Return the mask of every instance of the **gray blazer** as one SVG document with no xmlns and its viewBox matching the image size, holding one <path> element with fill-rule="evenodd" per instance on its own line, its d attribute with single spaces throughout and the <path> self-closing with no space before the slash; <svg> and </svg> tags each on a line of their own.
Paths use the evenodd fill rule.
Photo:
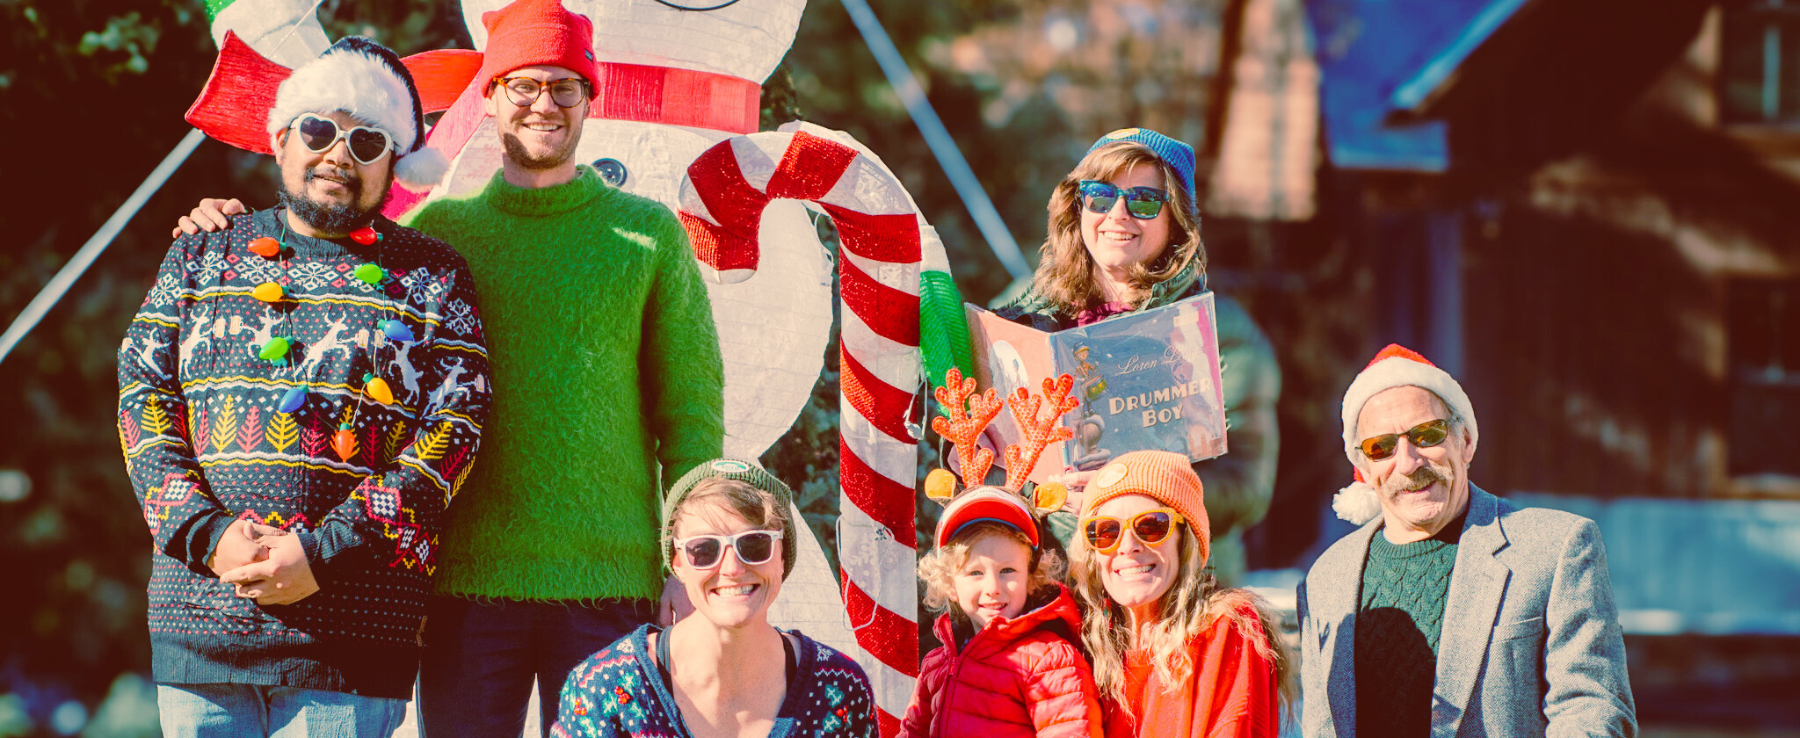
<svg viewBox="0 0 1800 738">
<path fill-rule="evenodd" d="M 1470 484 L 1469 509 L 1448 591 L 1438 652 L 1431 721 L 1433 738 L 1536 736 L 1635 736 L 1638 727 L 1603 543 L 1596 523 L 1584 517 L 1547 509 L 1520 509 Z M 1381 688 L 1381 684 L 1355 684 L 1354 639 L 1362 571 L 1370 543 L 1383 524 L 1379 518 L 1332 545 L 1316 562 L 1298 589 L 1303 706 L 1302 731 L 1308 738 L 1355 736 L 1356 688 Z"/>
</svg>

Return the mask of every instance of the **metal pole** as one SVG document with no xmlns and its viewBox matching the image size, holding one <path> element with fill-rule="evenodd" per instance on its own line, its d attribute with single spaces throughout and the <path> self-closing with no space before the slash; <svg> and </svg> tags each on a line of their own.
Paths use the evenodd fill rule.
<svg viewBox="0 0 1800 738">
<path fill-rule="evenodd" d="M 1015 279 L 1030 275 L 1030 268 L 1019 247 L 950 135 L 929 103 L 909 67 L 865 0 L 841 0 L 887 78 L 970 213 L 977 227 L 1000 262 Z"/>
<path fill-rule="evenodd" d="M 22 311 L 0 337 L 0 362 L 4 360 L 21 340 L 64 295 L 72 285 L 110 244 L 146 201 L 156 192 L 205 138 L 201 131 L 193 128 L 151 173 L 148 177 Z"/>
</svg>

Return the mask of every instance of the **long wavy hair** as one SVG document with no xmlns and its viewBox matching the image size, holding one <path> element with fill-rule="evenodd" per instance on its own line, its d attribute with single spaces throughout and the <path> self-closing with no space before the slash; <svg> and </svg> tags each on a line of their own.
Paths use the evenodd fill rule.
<svg viewBox="0 0 1800 738">
<path fill-rule="evenodd" d="M 1162 254 L 1147 264 L 1134 265 L 1130 271 L 1131 302 L 1135 304 L 1148 295 L 1150 287 L 1177 274 L 1197 260 L 1200 268 L 1205 269 L 1205 255 L 1194 203 L 1174 169 L 1143 144 L 1126 141 L 1105 145 L 1087 154 L 1055 188 L 1048 204 L 1048 236 L 1040 251 L 1040 263 L 1034 275 L 1035 289 L 1068 315 L 1095 306 L 1104 301 L 1095 273 L 1097 269 L 1083 242 L 1081 232 L 1082 199 L 1079 192 L 1080 180 L 1112 180 L 1139 165 L 1156 166 L 1162 174 L 1163 187 L 1170 195 L 1165 207 L 1172 215 L 1169 243 Z"/>
<path fill-rule="evenodd" d="M 1158 620 L 1138 630 L 1136 647 L 1147 649 L 1152 656 L 1154 672 L 1159 682 L 1171 691 L 1193 677 L 1196 669 L 1188 644 L 1221 618 L 1229 619 L 1234 630 L 1275 666 L 1281 702 L 1291 706 L 1293 695 L 1291 658 L 1278 639 L 1278 621 L 1266 600 L 1245 588 L 1220 589 L 1206 567 L 1198 539 L 1188 526 L 1182 525 L 1179 532 L 1178 571 L 1175 582 L 1161 598 Z M 1130 709 L 1126 689 L 1124 654 L 1133 647 L 1129 614 L 1109 597 L 1102 584 L 1100 556 L 1087 545 L 1084 535 L 1076 535 L 1071 549 L 1072 575 L 1079 598 L 1088 608 L 1083 617 L 1082 638 L 1090 654 L 1095 681 L 1101 693 L 1123 709 Z"/>
</svg>

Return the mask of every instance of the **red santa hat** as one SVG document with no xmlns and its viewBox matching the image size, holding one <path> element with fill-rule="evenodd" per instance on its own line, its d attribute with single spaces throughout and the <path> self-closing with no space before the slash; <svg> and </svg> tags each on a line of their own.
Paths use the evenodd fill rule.
<svg viewBox="0 0 1800 738">
<path fill-rule="evenodd" d="M 1342 413 L 1344 449 L 1353 466 L 1361 459 L 1357 423 L 1363 406 L 1374 395 L 1395 387 L 1414 386 L 1430 391 L 1442 400 L 1462 423 L 1473 443 L 1479 439 L 1478 425 L 1472 404 L 1459 382 L 1420 354 L 1397 344 L 1390 344 L 1381 350 L 1351 384 L 1344 399 Z M 1361 526 L 1381 515 L 1378 492 L 1362 478 L 1361 472 L 1357 469 L 1354 482 L 1340 490 L 1333 500 L 1333 508 L 1339 517 Z"/>
<path fill-rule="evenodd" d="M 424 147 L 426 135 L 423 106 L 412 73 L 392 50 L 359 35 L 340 39 L 314 60 L 300 66 L 279 83 L 265 124 L 271 150 L 278 148 L 277 137 L 304 113 L 346 112 L 359 121 L 383 130 L 391 138 L 394 159 L 393 176 L 409 189 L 424 192 L 436 185 L 447 171 L 450 162 L 440 151 Z"/>
</svg>

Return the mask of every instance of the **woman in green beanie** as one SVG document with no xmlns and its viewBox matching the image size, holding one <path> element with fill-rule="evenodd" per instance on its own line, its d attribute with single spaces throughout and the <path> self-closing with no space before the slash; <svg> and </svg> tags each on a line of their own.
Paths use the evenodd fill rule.
<svg viewBox="0 0 1800 738">
<path fill-rule="evenodd" d="M 718 735 L 852 736 L 872 738 L 878 734 L 872 693 L 865 673 L 848 657 L 795 631 L 780 631 L 767 622 L 767 613 L 795 562 L 791 490 L 753 462 L 721 458 L 697 466 L 674 485 L 664 503 L 661 535 L 664 560 L 683 586 L 695 612 L 665 629 L 646 624 L 571 670 L 564 688 L 554 736 L 677 736 Z"/>
</svg>

